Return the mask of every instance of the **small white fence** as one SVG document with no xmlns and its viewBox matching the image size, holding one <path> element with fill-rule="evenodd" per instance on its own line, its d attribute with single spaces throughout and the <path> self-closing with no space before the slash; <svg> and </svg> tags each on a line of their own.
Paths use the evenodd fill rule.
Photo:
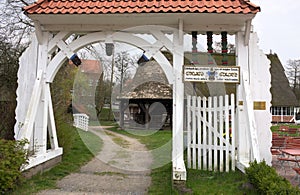
<svg viewBox="0 0 300 195">
<path fill-rule="evenodd" d="M 73 126 L 74 125 L 77 128 L 81 129 L 85 131 L 88 131 L 89 120 L 89 116 L 85 114 L 73 114 L 74 122 Z"/>
<path fill-rule="evenodd" d="M 224 171 L 235 170 L 235 117 L 235 101 L 234 94 L 231 94 L 230 99 L 228 95 L 217 97 L 194 97 L 188 96 L 187 103 L 187 160 L 188 168 L 219 171 L 222 172 Z"/>
</svg>

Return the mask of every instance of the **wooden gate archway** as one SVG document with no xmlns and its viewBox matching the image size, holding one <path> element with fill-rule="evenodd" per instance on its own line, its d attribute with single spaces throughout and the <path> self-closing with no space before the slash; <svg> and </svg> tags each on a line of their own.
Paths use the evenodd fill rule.
<svg viewBox="0 0 300 195">
<path fill-rule="evenodd" d="M 204 1 L 192 0 L 188 3 L 184 1 L 132 1 L 85 1 L 81 0 L 71 1 L 41 0 L 24 8 L 26 14 L 33 20 L 35 27 L 35 35 L 30 46 L 24 53 L 20 59 L 20 66 L 18 74 L 18 83 L 15 134 L 16 139 L 27 138 L 30 142 L 29 147 L 36 148 L 27 168 L 30 168 L 62 155 L 62 149 L 58 145 L 50 89 L 50 85 L 63 61 L 73 56 L 78 50 L 86 45 L 99 41 L 109 42 L 118 41 L 129 43 L 143 49 L 148 57 L 153 57 L 162 67 L 170 84 L 173 84 L 173 123 L 172 152 L 173 180 L 186 180 L 186 171 L 183 159 L 183 147 L 184 89 L 182 78 L 182 67 L 184 63 L 184 32 L 195 34 L 225 34 L 230 33 L 236 35 L 236 48 L 237 64 L 241 70 L 241 83 L 237 87 L 236 97 L 237 109 L 237 141 L 238 167 L 244 168 L 253 159 L 265 159 L 270 165 L 271 161 L 270 147 L 271 143 L 270 127 L 271 117 L 269 110 L 271 100 L 270 85 L 269 61 L 257 45 L 258 41 L 256 34 L 252 32 L 251 21 L 260 8 L 246 0 L 226 0 Z M 144 33 L 151 34 L 156 40 L 155 44 L 150 44 L 146 41 L 136 37 L 135 33 L 143 34 Z M 167 48 L 173 55 L 172 66 L 160 52 L 161 47 Z M 81 37 L 70 42 L 66 40 L 72 34 L 77 34 Z M 51 149 L 46 149 L 47 137 L 47 131 L 50 136 Z M 173 33 L 172 40 L 166 38 L 165 33 Z M 245 142 L 243 135 L 247 135 L 249 139 Z M 264 105 L 258 108 L 253 105 Z M 132 28 L 142 26 L 143 28 Z"/>
<path fill-rule="evenodd" d="M 18 105 L 17 114 L 18 125 L 15 130 L 17 140 L 25 138 L 31 141 L 34 136 L 35 140 L 28 147 L 34 150 L 36 155 L 30 159 L 29 165 L 25 168 L 30 168 L 42 163 L 62 154 L 62 149 L 58 145 L 52 105 L 51 94 L 49 85 L 53 80 L 60 67 L 67 58 L 71 58 L 78 50 L 85 46 L 99 41 L 106 42 L 121 42 L 129 44 L 139 48 L 143 50 L 145 55 L 149 58 L 154 58 L 161 66 L 164 71 L 169 83 L 173 85 L 173 100 L 178 103 L 173 104 L 174 115 L 176 113 L 180 120 L 176 121 L 177 125 L 174 127 L 173 134 L 175 134 L 173 150 L 176 150 L 176 158 L 181 167 L 178 172 L 185 173 L 183 158 L 183 142 L 180 138 L 182 133 L 183 125 L 183 91 L 182 75 L 180 74 L 183 61 L 183 35 L 182 30 L 175 29 L 168 27 L 154 27 L 150 25 L 132 29 L 136 32 L 139 28 L 157 38 L 156 42 L 153 44 L 142 38 L 134 35 L 131 28 L 127 30 L 130 32 L 117 32 L 112 34 L 101 32 L 89 33 L 67 44 L 65 40 L 69 38 L 71 32 L 59 32 L 50 39 L 48 33 L 43 33 L 39 39 L 43 40 L 39 45 L 35 41 L 28 50 L 23 55 L 21 59 L 22 66 L 22 59 L 37 59 L 40 63 L 35 67 L 37 74 L 34 82 L 27 85 L 33 85 L 32 94 L 26 92 L 29 104 L 25 105 Z M 164 47 L 173 54 L 173 66 L 170 62 L 162 53 L 161 49 Z M 47 150 L 47 132 L 49 133 L 51 148 Z M 169 34 L 173 34 L 173 41 L 166 37 L 164 31 L 168 31 Z M 27 73 L 21 67 L 19 71 L 20 78 Z M 18 111 L 23 110 L 29 110 L 23 117 Z M 45 58 L 45 56 L 52 56 L 51 59 L 38 58 L 39 55 Z M 23 89 L 19 87 L 17 93 L 21 94 Z M 40 53 L 39 48 L 44 48 Z M 180 178 L 184 179 L 184 173 Z"/>
</svg>

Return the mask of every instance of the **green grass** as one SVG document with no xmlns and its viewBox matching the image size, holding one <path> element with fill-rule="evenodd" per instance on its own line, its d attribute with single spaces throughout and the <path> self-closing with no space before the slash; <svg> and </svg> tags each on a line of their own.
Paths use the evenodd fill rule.
<svg viewBox="0 0 300 195">
<path fill-rule="evenodd" d="M 73 145 L 69 151 L 63 154 L 62 162 L 50 170 L 40 174 L 34 176 L 30 179 L 26 180 L 23 184 L 18 186 L 17 189 L 9 194 L 18 195 L 20 194 L 25 195 L 29 195 L 37 192 L 41 190 L 55 188 L 56 186 L 56 181 L 70 174 L 70 173 L 78 171 L 80 167 L 92 159 L 94 155 L 92 153 L 84 143 L 82 139 L 89 145 L 93 152 L 99 151 L 102 144 L 101 140 L 89 132 L 84 132 L 80 130 L 77 131 L 76 129 L 69 125 L 69 126 L 65 125 L 68 131 L 71 131 L 74 137 L 75 141 Z M 93 145 L 93 147 L 90 146 Z"/>
<path fill-rule="evenodd" d="M 92 154 L 96 154 L 100 152 L 103 144 L 102 140 L 96 135 L 91 132 L 87 131 L 85 131 L 78 129 L 78 133 L 82 141 L 90 152 L 92 152 Z"/>
<path fill-rule="evenodd" d="M 102 145 L 101 140 L 89 132 L 77 131 L 70 127 L 70 131 L 72 131 L 75 136 L 75 143 L 69 152 L 63 155 L 63 160 L 59 165 L 48 171 L 40 175 L 35 176 L 31 179 L 26 181 L 23 185 L 19 186 L 12 194 L 31 194 L 44 189 L 55 188 L 56 181 L 73 172 L 78 171 L 81 166 L 92 159 L 94 153 L 99 151 Z M 257 191 L 244 189 L 240 186 L 247 182 L 246 176 L 239 171 L 224 173 L 216 173 L 207 171 L 188 169 L 186 187 L 192 189 L 194 194 L 257 194 Z M 177 190 L 173 188 L 172 177 L 172 164 L 170 160 L 171 154 L 171 150 L 169 151 L 164 151 L 162 154 L 154 155 L 154 161 L 160 161 L 162 156 L 166 155 L 169 161 L 162 166 L 156 168 L 151 171 L 152 183 L 148 190 L 148 194 L 153 195 L 157 195 L 180 194 Z M 154 151 L 157 148 L 159 148 L 170 142 L 172 138 L 172 133 L 170 130 L 158 131 L 157 132 L 147 136 L 142 136 L 138 134 L 141 132 L 119 130 L 115 123 L 111 121 L 107 121 L 106 126 L 115 125 L 114 127 L 109 130 L 138 139 L 142 143 L 150 150 Z M 147 134 L 152 132 L 143 132 Z"/>
<path fill-rule="evenodd" d="M 217 172 L 206 171 L 200 170 L 188 169 L 187 180 L 187 187 L 193 190 L 193 194 L 214 194 L 233 195 L 231 194 L 237 195 L 241 195 L 245 194 L 249 195 L 253 195 L 257 194 L 257 191 L 243 188 L 242 185 L 248 182 L 246 176 L 238 170 L 231 172 L 226 173 L 226 172 L 221 173 Z"/>
<path fill-rule="evenodd" d="M 299 133 L 293 134 L 287 134 L 287 132 L 285 132 L 279 131 L 279 127 L 285 125 L 283 126 L 288 126 L 290 128 L 300 128 L 300 125 L 292 124 L 282 124 L 280 125 L 275 125 L 271 126 L 271 131 L 274 132 L 278 133 L 280 135 L 285 136 L 287 135 L 292 137 L 296 137 L 300 136 L 300 134 Z"/>
<path fill-rule="evenodd" d="M 248 194 L 250 195 L 254 194 L 258 194 L 256 190 L 252 190 L 246 189 L 242 187 L 243 184 L 248 182 L 246 176 L 238 170 L 234 172 L 224 173 L 199 170 L 187 169 L 187 177 L 186 187 L 192 190 L 194 195 L 209 194 L 229 194 L 227 195 L 236 194 Z M 172 179 L 172 163 L 170 162 L 171 154 L 171 150 L 163 153 L 168 155 L 169 161 L 163 166 L 153 169 L 151 173 L 152 183 L 148 190 L 148 194 L 159 195 L 180 194 L 177 190 L 173 188 Z M 157 132 L 148 136 L 138 136 L 138 133 L 133 130 L 131 131 L 118 130 L 117 126 L 110 129 L 110 130 L 115 132 L 136 138 L 148 148 L 148 149 L 153 151 L 155 148 L 159 148 L 170 141 L 171 141 L 172 137 L 172 131 L 168 130 L 161 131 L 157 131 Z M 154 161 L 161 161 L 161 155 L 157 155 L 159 156 L 154 156 Z M 145 131 L 143 130 L 134 130 L 137 131 Z"/>
<path fill-rule="evenodd" d="M 176 195 L 180 193 L 175 189 L 173 187 L 171 169 L 172 171 L 172 164 L 171 162 L 159 168 L 151 170 L 151 175 L 152 181 L 151 185 L 148 190 L 148 194 L 153 195 L 170 195 L 168 194 Z"/>
</svg>

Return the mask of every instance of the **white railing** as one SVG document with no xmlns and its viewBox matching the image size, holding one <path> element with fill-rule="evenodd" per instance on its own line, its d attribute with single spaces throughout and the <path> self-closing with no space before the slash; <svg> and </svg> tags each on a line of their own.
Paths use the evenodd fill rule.
<svg viewBox="0 0 300 195">
<path fill-rule="evenodd" d="M 235 101 L 234 94 L 231 94 L 230 98 L 228 95 L 217 97 L 194 97 L 188 96 L 187 103 L 187 147 L 187 160 L 188 168 L 219 171 L 223 172 L 224 171 L 235 170 Z"/>
<path fill-rule="evenodd" d="M 74 122 L 73 126 L 75 126 L 77 128 L 81 129 L 85 131 L 88 131 L 89 120 L 89 116 L 85 114 L 79 113 L 81 114 L 73 114 Z"/>
</svg>

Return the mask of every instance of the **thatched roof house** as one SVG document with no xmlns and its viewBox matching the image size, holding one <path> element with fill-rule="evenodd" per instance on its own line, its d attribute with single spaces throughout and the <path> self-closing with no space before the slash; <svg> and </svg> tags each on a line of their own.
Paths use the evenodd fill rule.
<svg viewBox="0 0 300 195">
<path fill-rule="evenodd" d="M 123 88 L 120 99 L 172 99 L 172 89 L 163 70 L 159 64 L 155 61 L 148 61 L 138 67 L 134 77 L 130 83 Z"/>
<path fill-rule="evenodd" d="M 271 83 L 272 105 L 271 109 L 272 117 L 272 122 L 278 123 L 279 122 L 294 122 L 295 112 L 295 108 L 300 106 L 299 105 L 299 104 L 296 97 L 289 84 L 289 82 L 286 76 L 284 71 L 285 71 L 281 63 L 277 54 L 268 54 L 267 56 L 268 58 L 271 62 L 271 66 L 270 70 L 271 74 Z"/>
<path fill-rule="evenodd" d="M 272 102 L 272 106 L 282 106 L 286 107 L 295 106 L 299 106 L 299 104 L 296 97 L 289 84 L 289 82 L 285 74 L 284 69 L 277 54 L 268 54 L 267 56 L 268 58 L 271 62 L 271 66 L 270 71 L 272 76 L 271 80 L 272 88 L 271 86 Z"/>
</svg>

